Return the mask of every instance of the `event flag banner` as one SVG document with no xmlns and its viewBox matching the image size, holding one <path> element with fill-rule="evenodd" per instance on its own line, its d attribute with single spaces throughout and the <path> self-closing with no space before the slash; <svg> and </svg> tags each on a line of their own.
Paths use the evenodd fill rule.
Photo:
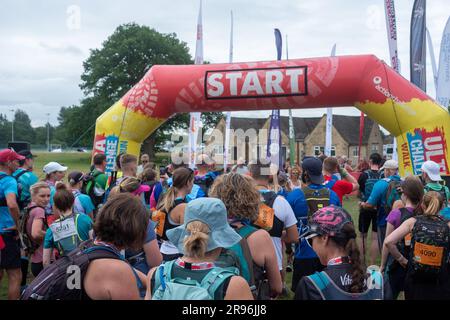
<svg viewBox="0 0 450 320">
<path fill-rule="evenodd" d="M 415 0 L 414 2 L 411 20 L 410 35 L 410 70 L 411 82 L 426 92 L 426 29 L 426 0 Z"/>
<path fill-rule="evenodd" d="M 437 94 L 436 96 L 437 102 L 446 108 L 450 108 L 450 17 L 447 21 L 443 34 L 441 42 L 440 51 L 438 72 L 437 81 Z"/>
<path fill-rule="evenodd" d="M 396 20 L 394 0 L 385 0 L 385 9 L 386 25 L 388 41 L 389 48 L 390 54 L 391 66 L 396 72 L 400 74 L 400 61 L 398 56 L 397 37 L 397 33 Z M 393 153 L 392 157 L 394 160 L 398 160 L 397 145 L 397 140 L 394 136 L 393 143 Z"/>
<path fill-rule="evenodd" d="M 332 144 L 332 132 L 333 124 L 332 126 L 333 116 L 333 112 L 332 108 L 327 108 L 326 129 L 326 138 L 324 152 L 326 156 L 331 156 Z M 331 54 L 331 58 L 335 56 L 336 48 L 336 44 L 334 44 L 332 48 Z"/>
<path fill-rule="evenodd" d="M 193 170 L 195 167 L 196 156 L 197 146 L 197 142 L 199 130 L 201 122 L 201 112 L 192 112 L 190 115 L 189 138 L 189 153 L 188 151 L 189 159 L 189 167 Z M 203 64 L 203 38 L 202 15 L 202 0 L 200 0 L 200 6 L 198 18 L 197 29 L 196 49 L 195 60 L 195 64 Z"/>
<path fill-rule="evenodd" d="M 436 90 L 437 90 L 437 69 L 434 51 L 434 48 L 432 42 L 431 36 L 429 31 L 427 27 L 426 30 L 426 31 L 428 47 L 430 55 L 431 62 L 433 74 L 433 78 Z"/>
<path fill-rule="evenodd" d="M 280 156 L 281 142 L 280 119 L 280 110 L 275 108 L 272 112 L 269 131 L 267 149 L 267 156 L 270 160 L 271 164 L 275 164 L 280 169 L 281 161 Z M 282 40 L 281 33 L 278 28 L 274 30 L 275 35 L 277 54 L 277 60 L 281 60 L 282 54 Z"/>
<path fill-rule="evenodd" d="M 292 109 L 288 109 L 289 117 L 289 144 L 290 166 L 293 168 L 296 162 L 296 158 L 295 137 L 295 133 L 294 126 L 293 122 Z M 289 60 L 288 49 L 288 37 L 286 34 L 286 60 Z"/>
<path fill-rule="evenodd" d="M 226 114 L 225 138 L 223 154 L 223 164 L 224 172 L 227 172 L 228 162 L 229 153 L 229 149 L 231 134 L 230 125 L 231 127 L 231 112 L 227 111 Z M 230 41 L 229 63 L 232 63 L 233 59 L 233 13 L 231 10 L 231 20 Z"/>
</svg>

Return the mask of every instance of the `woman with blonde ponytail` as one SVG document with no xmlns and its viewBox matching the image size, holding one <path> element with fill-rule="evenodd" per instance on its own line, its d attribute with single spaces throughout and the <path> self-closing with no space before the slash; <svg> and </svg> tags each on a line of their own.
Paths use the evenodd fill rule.
<svg viewBox="0 0 450 320">
<path fill-rule="evenodd" d="M 227 219 L 227 211 L 224 204 L 221 200 L 212 198 L 200 198 L 187 203 L 184 222 L 181 226 L 167 231 L 168 239 L 184 254 L 177 259 L 165 263 L 159 267 L 151 270 L 148 275 L 148 279 L 146 299 L 161 300 L 254 300 L 249 286 L 244 278 L 238 275 L 238 271 L 234 268 L 219 268 L 215 263 L 223 248 L 228 248 L 238 243 L 242 239 L 229 225 Z"/>
<path fill-rule="evenodd" d="M 183 220 L 186 204 L 189 200 L 187 196 L 190 193 L 194 183 L 194 173 L 191 169 L 182 167 L 175 170 L 172 177 L 172 185 L 162 197 L 158 204 L 157 209 L 152 215 L 152 219 L 157 225 L 155 229 L 157 235 L 158 241 L 162 241 L 160 251 L 162 253 L 164 261 L 171 261 L 181 256 L 176 246 L 170 242 L 165 231 L 175 228 L 183 223 Z"/>
<path fill-rule="evenodd" d="M 440 299 L 450 299 L 450 288 L 448 262 L 450 241 L 450 222 L 444 220 L 439 214 L 444 205 L 444 200 L 438 192 L 430 191 L 424 195 L 421 205 L 423 215 L 412 217 L 404 222 L 385 239 L 385 245 L 394 259 L 407 270 L 404 286 L 405 296 L 405 300 Z M 396 244 L 408 235 L 411 234 L 411 247 L 409 256 L 405 257 L 398 249 Z"/>
<path fill-rule="evenodd" d="M 315 211 L 309 222 L 309 230 L 302 237 L 308 241 L 318 256 L 322 265 L 326 265 L 325 269 L 312 275 L 303 277 L 298 284 L 295 296 L 295 300 L 385 300 L 390 299 L 390 291 L 385 285 L 381 273 L 373 269 L 365 270 L 356 240 L 356 231 L 350 214 L 342 208 L 332 205 Z"/>
<path fill-rule="evenodd" d="M 393 209 L 389 214 L 387 218 L 386 237 L 388 236 L 404 222 L 410 218 L 424 213 L 421 205 L 424 194 L 423 185 L 420 179 L 415 176 L 408 176 L 402 183 L 400 188 L 398 189 L 401 196 L 402 207 L 398 209 Z M 389 255 L 389 251 L 386 245 L 383 245 L 381 263 L 381 272 L 386 271 L 392 291 L 393 298 L 396 299 L 401 291 L 404 291 L 404 282 L 407 270 Z M 408 256 L 410 248 L 410 242 L 407 237 L 406 242 L 403 238 L 397 245 L 397 246 L 404 256 Z"/>
</svg>

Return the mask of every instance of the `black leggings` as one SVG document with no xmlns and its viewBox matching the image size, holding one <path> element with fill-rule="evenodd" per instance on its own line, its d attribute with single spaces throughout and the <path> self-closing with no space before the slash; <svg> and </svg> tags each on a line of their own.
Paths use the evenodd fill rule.
<svg viewBox="0 0 450 320">
<path fill-rule="evenodd" d="M 21 286 L 25 286 L 26 285 L 28 272 L 29 262 L 28 258 L 24 257 L 21 257 L 21 269 L 22 275 Z"/>
<path fill-rule="evenodd" d="M 37 277 L 39 274 L 43 269 L 43 263 L 31 263 L 31 271 L 34 277 Z"/>
</svg>

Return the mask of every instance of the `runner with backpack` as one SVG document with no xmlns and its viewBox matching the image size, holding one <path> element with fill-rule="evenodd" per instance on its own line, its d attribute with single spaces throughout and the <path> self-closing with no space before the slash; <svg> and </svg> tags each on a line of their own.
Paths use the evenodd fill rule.
<svg viewBox="0 0 450 320">
<path fill-rule="evenodd" d="M 184 214 L 186 204 L 189 200 L 187 197 L 191 192 L 194 181 L 194 173 L 192 169 L 182 167 L 175 170 L 172 177 L 172 184 L 171 186 L 162 197 L 157 207 L 157 211 L 152 213 L 152 219 L 156 224 L 155 230 L 158 240 L 162 242 L 160 248 L 160 250 L 163 256 L 163 261 L 171 261 L 182 255 L 178 250 L 177 246 L 170 241 L 167 236 L 167 231 L 183 224 Z"/>
<path fill-rule="evenodd" d="M 360 233 L 360 237 L 358 240 L 359 246 L 365 263 L 366 260 L 366 253 L 369 252 L 369 266 L 374 264 L 379 253 L 377 233 L 377 208 L 366 208 L 360 207 L 359 210 L 358 229 Z M 374 186 L 381 178 L 380 167 L 382 160 L 381 154 L 376 153 L 371 153 L 369 160 L 370 169 L 363 171 L 358 179 L 359 187 L 359 197 L 362 202 L 366 202 L 369 198 Z M 371 225 L 371 243 L 370 248 L 367 248 L 368 233 Z"/>
<path fill-rule="evenodd" d="M 148 224 L 145 208 L 140 200 L 127 193 L 114 196 L 103 206 L 98 215 L 94 227 L 96 238 L 84 242 L 68 255 L 62 257 L 54 263 L 47 267 L 35 278 L 22 295 L 21 300 L 140 300 L 139 292 L 140 284 L 145 286 L 145 276 L 134 270 L 124 258 L 122 253 L 125 248 L 141 248 L 144 241 Z M 77 271 L 81 279 L 78 286 L 75 277 Z"/>
<path fill-rule="evenodd" d="M 38 181 L 38 177 L 32 172 L 33 170 L 34 159 L 36 156 L 32 154 L 29 150 L 24 150 L 17 153 L 25 157 L 25 160 L 20 160 L 19 163 L 20 167 L 11 175 L 18 181 L 18 204 L 20 209 L 22 210 L 31 202 L 30 187 Z"/>
<path fill-rule="evenodd" d="M 22 239 L 27 256 L 31 256 L 31 272 L 35 278 L 43 270 L 43 250 L 44 238 L 46 234 L 46 230 L 48 229 L 47 217 L 45 213 L 45 208 L 50 200 L 50 189 L 45 182 L 39 182 L 31 186 L 30 190 L 31 196 L 31 203 L 24 209 L 24 213 L 21 219 L 20 227 L 20 231 L 22 235 Z M 27 283 L 22 283 L 23 287 Z"/>
<path fill-rule="evenodd" d="M 300 209 L 297 213 L 299 234 L 304 234 L 308 228 L 308 219 L 318 210 L 333 204 L 340 207 L 340 202 L 336 193 L 325 186 L 322 167 L 322 162 L 319 158 L 307 157 L 302 162 L 302 182 L 304 186 L 302 190 L 307 205 L 301 206 L 303 213 Z M 306 239 L 300 238 L 300 243 L 295 247 L 292 284 L 292 291 L 295 292 L 299 281 L 305 276 L 307 276 L 323 269 L 319 259 Z"/>
<path fill-rule="evenodd" d="M 333 157 L 326 157 L 323 162 L 323 173 L 325 181 L 325 185 L 330 189 L 334 191 L 338 196 L 342 205 L 343 202 L 343 197 L 353 192 L 358 190 L 359 185 L 356 179 L 344 169 L 340 167 L 337 158 Z M 335 174 L 339 173 L 341 179 L 338 179 Z"/>
<path fill-rule="evenodd" d="M 242 269 L 240 275 L 246 279 L 252 289 L 255 299 L 260 300 L 266 300 L 275 297 L 281 293 L 282 289 L 282 283 L 280 273 L 278 267 L 277 257 L 273 243 L 269 233 L 265 230 L 254 227 L 252 224 L 258 217 L 258 213 L 260 202 L 260 195 L 255 186 L 254 181 L 250 177 L 235 173 L 229 173 L 218 177 L 210 190 L 210 197 L 218 198 L 224 203 L 228 213 L 228 219 L 230 226 L 243 238 L 240 242 L 228 249 L 238 256 Z"/>
<path fill-rule="evenodd" d="M 359 250 L 356 241 L 356 233 L 352 219 L 349 213 L 341 207 L 330 206 L 319 209 L 311 217 L 309 223 L 309 229 L 303 236 L 306 241 L 311 242 L 311 246 L 317 254 L 322 265 L 327 265 L 324 270 L 302 278 L 298 285 L 294 300 L 378 300 L 389 299 L 388 292 L 385 287 L 383 278 L 380 272 L 370 269 L 365 272 Z"/>
<path fill-rule="evenodd" d="M 384 178 L 376 182 L 373 187 L 372 191 L 367 201 L 360 203 L 360 207 L 364 209 L 377 209 L 377 229 L 378 247 L 381 254 L 386 230 L 386 217 L 390 212 L 395 201 L 400 199 L 400 194 L 397 188 L 401 185 L 401 180 L 398 174 L 398 162 L 395 160 L 387 160 L 381 169 L 384 169 Z"/>
<path fill-rule="evenodd" d="M 17 181 L 10 175 L 16 171 L 19 165 L 19 161 L 24 160 L 24 157 L 9 149 L 4 149 L 0 151 L 0 236 L 2 239 L 3 247 L 0 251 L 0 283 L 3 276 L 3 272 L 6 271 L 8 278 L 8 300 L 16 300 L 20 295 L 20 285 L 22 276 L 21 269 L 21 246 L 18 232 L 20 212 L 17 201 Z"/>
<path fill-rule="evenodd" d="M 282 241 L 288 244 L 299 242 L 297 224 L 297 220 L 291 206 L 285 198 L 270 190 L 269 186 L 269 182 L 271 174 L 271 168 L 270 164 L 264 164 L 257 162 L 249 164 L 249 175 L 255 180 L 256 188 L 260 194 L 261 202 L 258 215 L 258 219 L 253 223 L 254 226 L 267 230 L 272 239 L 277 257 L 279 270 L 284 284 L 283 251 Z M 284 285 L 283 291 L 287 294 L 287 290 Z"/>
<path fill-rule="evenodd" d="M 183 253 L 182 257 L 165 263 L 158 267 L 151 270 L 148 276 L 147 292 L 146 299 L 161 300 L 253 300 L 249 285 L 244 278 L 240 276 L 237 268 L 223 268 L 215 266 L 215 262 L 224 248 L 228 248 L 238 243 L 242 238 L 228 225 L 226 208 L 222 201 L 212 198 L 200 198 L 187 203 L 183 225 L 167 231 L 167 235 L 170 241 L 176 245 L 179 251 Z"/>
<path fill-rule="evenodd" d="M 62 182 L 65 176 L 68 167 L 62 165 L 56 162 L 48 162 L 43 168 L 43 170 L 46 175 L 44 180 L 48 185 L 50 187 L 51 193 L 50 201 L 46 208 L 46 214 L 50 216 L 53 212 L 53 198 L 56 191 L 55 187 L 57 182 Z"/>
<path fill-rule="evenodd" d="M 405 300 L 450 299 L 449 262 L 450 230 L 450 222 L 443 219 L 439 214 L 444 205 L 444 200 L 438 192 L 430 191 L 425 194 L 422 203 L 423 215 L 412 217 L 408 219 L 404 222 L 386 238 L 385 243 L 390 253 L 397 262 L 403 267 L 407 269 L 405 281 Z M 397 243 L 406 237 L 411 232 L 411 247 L 409 251 L 409 255 L 407 258 L 398 250 Z"/>
<path fill-rule="evenodd" d="M 75 200 L 74 195 L 69 191 L 64 183 L 60 182 L 56 186 L 56 192 L 54 196 L 54 215 L 56 219 L 47 229 L 44 241 L 43 262 L 44 267 L 48 266 L 51 262 L 54 249 L 57 249 L 59 256 L 66 255 L 77 248 L 80 243 L 87 240 L 92 237 L 92 221 L 88 215 L 75 213 L 73 208 Z"/>
<path fill-rule="evenodd" d="M 88 195 L 84 194 L 80 191 L 83 185 L 84 181 L 84 177 L 85 177 L 83 173 L 78 171 L 72 171 L 68 176 L 68 182 L 70 186 L 72 193 L 75 198 L 74 207 L 74 212 L 77 214 L 85 214 L 89 216 L 93 222 L 94 216 L 95 207 L 91 199 Z"/>
<path fill-rule="evenodd" d="M 83 184 L 80 190 L 83 194 L 85 194 L 89 196 L 95 208 L 94 216 L 103 203 L 104 198 L 107 187 L 108 177 L 105 173 L 107 163 L 105 154 L 96 154 L 93 159 L 93 163 L 94 167 L 92 171 L 89 172 L 89 174 L 85 175 L 83 180 Z"/>
<path fill-rule="evenodd" d="M 211 165 L 213 161 L 209 156 L 205 154 L 200 154 L 197 159 L 197 165 L 196 163 L 197 171 L 194 181 L 194 185 L 199 186 L 200 188 L 197 193 L 193 198 L 193 199 L 201 197 L 208 197 L 209 190 L 217 176 L 214 172 L 210 171 Z"/>
<path fill-rule="evenodd" d="M 422 209 L 420 205 L 424 195 L 423 186 L 419 178 L 412 176 L 408 176 L 401 185 L 401 200 L 403 203 L 403 208 L 392 210 L 387 218 L 386 238 L 405 221 L 412 217 L 422 214 Z M 393 298 L 396 299 L 401 291 L 404 291 L 404 284 L 406 273 L 406 269 L 388 255 L 389 251 L 385 243 L 382 249 L 382 255 L 380 269 L 380 273 L 386 271 L 392 291 Z M 398 243 L 397 246 L 402 255 L 406 257 L 409 255 L 410 245 L 410 238 L 408 235 Z"/>
<path fill-rule="evenodd" d="M 139 178 L 140 179 L 142 184 L 148 186 L 149 190 L 144 192 L 144 199 L 147 209 L 152 209 L 151 204 L 151 196 L 156 185 L 158 183 L 156 177 L 157 179 L 157 172 L 154 170 L 150 168 L 145 168 L 143 172 L 141 174 Z M 156 205 L 155 207 L 152 208 L 156 208 Z"/>
<path fill-rule="evenodd" d="M 450 207 L 450 191 L 448 187 L 442 184 L 441 184 L 443 180 L 440 175 L 440 166 L 436 162 L 432 161 L 427 161 L 423 163 L 421 168 L 422 172 L 422 180 L 425 185 L 425 192 L 431 191 L 435 191 L 441 194 L 444 200 L 444 208 Z"/>
</svg>

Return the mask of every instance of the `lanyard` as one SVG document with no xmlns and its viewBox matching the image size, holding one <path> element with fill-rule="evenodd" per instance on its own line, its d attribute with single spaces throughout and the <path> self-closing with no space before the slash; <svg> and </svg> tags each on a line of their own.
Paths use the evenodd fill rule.
<svg viewBox="0 0 450 320">
<path fill-rule="evenodd" d="M 351 261 L 349 257 L 347 256 L 343 256 L 345 257 L 340 257 L 334 258 L 329 260 L 327 264 L 329 266 L 339 265 L 345 263 L 350 263 Z"/>
<path fill-rule="evenodd" d="M 214 263 L 207 262 L 197 263 L 189 263 L 184 261 L 179 258 L 176 260 L 176 264 L 180 267 L 191 270 L 206 270 L 211 269 L 215 267 Z"/>
</svg>

